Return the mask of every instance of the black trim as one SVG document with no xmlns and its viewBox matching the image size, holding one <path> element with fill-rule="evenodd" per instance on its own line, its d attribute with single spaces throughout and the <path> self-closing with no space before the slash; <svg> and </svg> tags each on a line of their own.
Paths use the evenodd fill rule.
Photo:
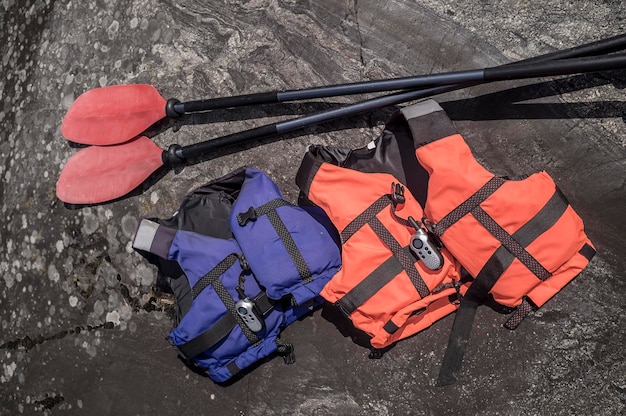
<svg viewBox="0 0 626 416">
<path fill-rule="evenodd" d="M 578 253 L 584 256 L 589 262 L 595 256 L 596 252 L 596 251 L 590 244 L 586 243 L 585 244 Z"/>
<path fill-rule="evenodd" d="M 399 328 L 392 320 L 389 320 L 383 327 L 383 328 L 387 333 L 392 334 L 396 332 Z"/>
<path fill-rule="evenodd" d="M 444 111 L 437 111 L 431 113 L 408 119 L 407 122 L 412 133 L 415 149 L 435 141 L 458 133 L 458 131 Z"/>
<path fill-rule="evenodd" d="M 314 178 L 315 177 L 323 162 L 315 157 L 309 150 L 304 156 L 296 176 L 295 182 L 302 192 L 308 197 L 310 192 L 310 188 Z"/>
<path fill-rule="evenodd" d="M 346 317 L 350 316 L 357 308 L 369 299 L 400 273 L 403 269 L 396 257 L 390 256 L 385 262 L 380 265 L 364 279 L 339 300 L 336 304 Z"/>
<path fill-rule="evenodd" d="M 234 376 L 240 372 L 241 370 L 236 364 L 234 361 L 229 362 L 226 367 L 231 374 L 233 376 Z"/>
</svg>

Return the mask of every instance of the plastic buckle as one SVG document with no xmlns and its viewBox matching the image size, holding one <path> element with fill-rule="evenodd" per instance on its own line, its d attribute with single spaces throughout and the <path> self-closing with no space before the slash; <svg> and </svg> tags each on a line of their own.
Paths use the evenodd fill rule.
<svg viewBox="0 0 626 416">
<path fill-rule="evenodd" d="M 371 348 L 369 353 L 368 354 L 368 358 L 371 359 L 382 359 L 385 351 L 381 349 L 379 349 Z"/>
<path fill-rule="evenodd" d="M 255 210 L 253 206 L 252 206 L 245 212 L 244 212 L 237 214 L 237 219 L 240 226 L 244 226 L 250 221 L 254 221 L 257 219 L 257 215 Z"/>
<path fill-rule="evenodd" d="M 391 185 L 391 198 L 394 203 L 399 204 L 403 204 L 405 201 L 404 190 L 404 186 L 398 183 L 393 182 Z"/>
<path fill-rule="evenodd" d="M 461 293 L 461 285 L 460 281 L 456 280 L 453 280 L 453 286 L 456 292 L 455 294 L 451 295 L 450 295 L 449 299 L 452 304 L 459 305 L 463 296 Z"/>
<path fill-rule="evenodd" d="M 438 248 L 440 249 L 444 247 L 443 243 L 435 231 L 435 224 L 429 219 L 425 217 L 423 218 L 422 219 L 422 223 L 428 232 L 429 236 L 437 247 Z"/>
</svg>

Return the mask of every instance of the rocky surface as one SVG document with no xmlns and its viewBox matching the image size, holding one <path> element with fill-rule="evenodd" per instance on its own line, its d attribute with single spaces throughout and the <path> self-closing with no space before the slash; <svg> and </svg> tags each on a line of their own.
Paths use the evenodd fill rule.
<svg viewBox="0 0 626 416">
<path fill-rule="evenodd" d="M 129 83 L 152 83 L 165 98 L 193 99 L 492 66 L 626 32 L 626 11 L 621 0 L 555 1 L 548 5 L 517 0 L 493 2 L 416 0 L 370 1 L 273 1 L 153 0 L 23 1 L 0 1 L 0 62 L 4 75 L 0 80 L 0 188 L 2 220 L 0 224 L 0 414 L 179 414 L 270 415 L 443 414 L 520 415 L 573 414 L 616 415 L 626 408 L 624 277 L 626 147 L 624 72 L 502 83 L 468 89 L 437 98 L 466 137 L 478 159 L 497 175 L 548 170 L 583 218 L 599 253 L 585 272 L 512 333 L 500 327 L 504 316 L 481 307 L 459 383 L 443 388 L 434 385 L 452 321 L 450 316 L 417 336 L 399 343 L 380 360 L 369 360 L 365 349 L 341 334 L 323 310 L 289 328 L 284 336 L 296 345 L 297 363 L 288 367 L 279 359 L 267 360 L 234 384 L 220 386 L 186 368 L 163 339 L 171 325 L 171 299 L 155 288 L 155 270 L 131 249 L 130 242 L 141 217 L 169 217 L 188 191 L 243 164 L 265 170 L 293 202 L 298 197 L 293 178 L 307 146 L 314 143 L 357 147 L 378 136 L 392 108 L 219 152 L 179 172 L 169 172 L 136 195 L 111 203 L 85 207 L 66 206 L 55 197 L 55 184 L 67 158 L 77 151 L 59 133 L 64 114 L 80 93 L 101 86 Z M 188 144 L 353 101 L 356 97 L 220 111 L 182 118 L 155 131 L 153 140 L 163 148 L 172 143 Z"/>
</svg>

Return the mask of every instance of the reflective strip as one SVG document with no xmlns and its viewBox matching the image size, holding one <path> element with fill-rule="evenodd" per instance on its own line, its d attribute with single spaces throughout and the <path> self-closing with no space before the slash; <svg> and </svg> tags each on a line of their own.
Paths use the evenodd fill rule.
<svg viewBox="0 0 626 416">
<path fill-rule="evenodd" d="M 442 107 L 434 100 L 430 99 L 410 106 L 404 107 L 401 111 L 405 118 L 408 120 L 415 118 L 421 117 L 428 114 L 433 113 L 440 111 L 443 111 Z"/>
<path fill-rule="evenodd" d="M 177 230 L 163 226 L 151 220 L 143 219 L 138 228 L 134 239 L 133 240 L 133 248 L 155 254 L 165 259 L 168 259 L 169 251 Z"/>
</svg>

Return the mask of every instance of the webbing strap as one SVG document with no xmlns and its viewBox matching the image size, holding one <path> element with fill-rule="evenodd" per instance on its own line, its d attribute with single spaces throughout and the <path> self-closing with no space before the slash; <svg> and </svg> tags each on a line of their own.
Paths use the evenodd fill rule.
<svg viewBox="0 0 626 416">
<path fill-rule="evenodd" d="M 464 354 L 470 335 L 473 322 L 477 308 L 485 299 L 499 278 L 510 265 L 516 257 L 503 243 L 494 253 L 484 266 L 470 286 L 462 299 L 456 314 L 452 330 L 438 380 L 438 385 L 447 385 L 455 382 L 461 367 Z M 525 247 L 554 225 L 567 209 L 568 202 L 558 189 L 551 198 L 535 216 L 510 237 L 526 252 Z"/>
<path fill-rule="evenodd" d="M 346 242 L 360 229 L 386 207 L 392 203 L 390 195 L 387 194 L 380 197 L 365 210 L 350 222 L 340 233 L 342 243 Z"/>
<path fill-rule="evenodd" d="M 229 334 L 237 324 L 236 321 L 232 314 L 227 313 L 203 333 L 182 345 L 177 346 L 178 350 L 187 358 L 192 358 L 206 351 Z"/>
<path fill-rule="evenodd" d="M 241 226 L 245 226 L 246 222 L 255 220 L 261 216 L 266 215 L 286 249 L 300 276 L 305 285 L 313 281 L 313 276 L 306 262 L 289 231 L 277 213 L 276 209 L 283 206 L 295 206 L 282 198 L 276 198 L 256 208 L 251 207 L 248 211 L 237 215 L 238 222 Z"/>
<path fill-rule="evenodd" d="M 391 251 L 393 255 L 378 267 L 337 302 L 338 306 L 346 316 L 350 315 L 361 305 L 373 296 L 404 269 L 422 299 L 431 293 L 414 264 L 417 259 L 408 247 L 403 247 L 376 216 L 380 212 L 388 206 L 393 205 L 391 195 L 387 194 L 377 199 L 371 205 L 348 224 L 341 233 L 341 239 L 343 243 L 350 239 L 357 231 L 367 224 Z M 394 212 L 394 218 L 398 218 Z"/>
<path fill-rule="evenodd" d="M 194 285 L 191 290 L 193 300 L 207 287 L 212 284 L 221 276 L 238 260 L 239 256 L 235 253 L 231 253 L 200 279 Z"/>
<path fill-rule="evenodd" d="M 177 346 L 178 350 L 187 358 L 192 358 L 214 346 L 230 333 L 237 324 L 236 320 L 231 313 L 226 314 L 200 335 L 182 345 Z M 273 308 L 273 303 L 264 292 L 253 298 L 253 302 L 261 315 L 266 316 Z"/>
<path fill-rule="evenodd" d="M 218 296 L 241 329 L 248 340 L 253 345 L 260 341 L 255 333 L 250 330 L 243 320 L 235 310 L 235 302 L 223 284 L 219 279 L 235 262 L 239 258 L 239 254 L 231 253 L 204 276 L 192 287 L 192 298 L 195 299 L 204 289 L 210 285 L 213 287 Z"/>
<path fill-rule="evenodd" d="M 512 330 L 516 329 L 519 325 L 536 307 L 527 297 L 524 297 L 521 304 L 517 308 L 510 316 L 503 326 L 508 329 Z M 584 257 L 590 262 L 596 252 L 594 248 L 589 244 L 585 243 L 578 253 Z"/>
<path fill-rule="evenodd" d="M 508 251 L 521 262 L 536 276 L 541 280 L 544 280 L 551 276 L 551 273 L 547 270 L 522 246 L 490 216 L 479 206 L 472 211 L 472 215 L 494 236 L 495 236 Z"/>
<path fill-rule="evenodd" d="M 234 300 L 220 280 L 216 280 L 213 284 L 214 289 L 230 313 L 235 319 L 237 323 L 248 340 L 252 345 L 257 344 L 260 340 L 256 334 L 252 331 L 249 328 L 242 318 L 235 309 L 235 302 Z"/>
<path fill-rule="evenodd" d="M 522 302 L 517 308 L 511 315 L 504 325 L 504 327 L 510 330 L 516 329 L 519 325 L 530 313 L 534 307 L 527 298 L 523 298 Z"/>
<path fill-rule="evenodd" d="M 345 316 L 350 316 L 356 309 L 370 298 L 387 284 L 403 270 L 402 264 L 394 256 L 390 256 L 387 260 L 380 265 L 371 273 L 338 301 L 337 305 Z M 413 255 L 407 246 L 405 249 L 407 255 Z"/>
<path fill-rule="evenodd" d="M 430 291 L 414 265 L 416 259 L 413 255 L 409 256 L 410 250 L 405 250 L 389 231 L 384 226 L 376 216 L 369 223 L 370 226 L 392 252 L 394 257 L 398 259 L 421 298 L 424 298 L 430 294 Z"/>
<path fill-rule="evenodd" d="M 433 226 L 433 232 L 440 237 L 448 228 L 477 207 L 488 198 L 501 186 L 505 183 L 504 179 L 497 177 L 493 177 L 477 191 Z"/>
</svg>

